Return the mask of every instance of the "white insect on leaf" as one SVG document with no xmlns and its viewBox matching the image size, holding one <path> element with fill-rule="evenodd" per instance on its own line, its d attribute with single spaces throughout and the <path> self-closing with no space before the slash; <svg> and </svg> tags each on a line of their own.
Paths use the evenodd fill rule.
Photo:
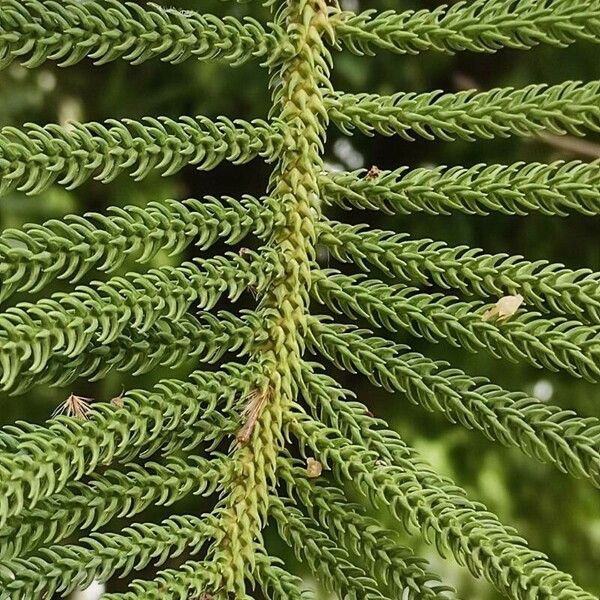
<svg viewBox="0 0 600 600">
<path fill-rule="evenodd" d="M 307 467 L 306 469 L 307 477 L 312 478 L 316 478 L 320 476 L 322 472 L 323 468 L 322 463 L 315 459 L 310 456 L 307 460 Z"/>
<path fill-rule="evenodd" d="M 90 404 L 94 399 L 78 396 L 72 393 L 67 399 L 58 406 L 52 414 L 53 417 L 61 414 L 85 420 L 87 419 L 91 410 Z"/>
<path fill-rule="evenodd" d="M 499 321 L 508 319 L 516 313 L 520 306 L 524 303 L 523 295 L 517 294 L 515 295 L 508 295 L 503 297 L 498 300 L 495 306 L 489 309 L 482 315 L 482 319 L 486 321 L 494 318 Z"/>
</svg>

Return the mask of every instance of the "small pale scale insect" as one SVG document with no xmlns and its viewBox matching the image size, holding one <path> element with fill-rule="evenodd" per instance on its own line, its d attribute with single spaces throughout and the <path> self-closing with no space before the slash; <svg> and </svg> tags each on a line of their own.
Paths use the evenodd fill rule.
<svg viewBox="0 0 600 600">
<path fill-rule="evenodd" d="M 72 393 L 65 401 L 58 406 L 52 414 L 53 417 L 61 414 L 85 420 L 87 419 L 91 410 L 90 404 L 94 399 L 78 396 Z"/>
<path fill-rule="evenodd" d="M 488 320 L 494 318 L 498 321 L 505 320 L 513 316 L 524 302 L 523 296 L 519 294 L 514 295 L 507 295 L 498 300 L 495 306 L 487 310 L 482 316 L 482 320 Z"/>
<path fill-rule="evenodd" d="M 310 456 L 307 460 L 307 464 L 306 473 L 309 478 L 315 478 L 319 477 L 322 473 L 323 467 L 322 463 Z"/>
</svg>

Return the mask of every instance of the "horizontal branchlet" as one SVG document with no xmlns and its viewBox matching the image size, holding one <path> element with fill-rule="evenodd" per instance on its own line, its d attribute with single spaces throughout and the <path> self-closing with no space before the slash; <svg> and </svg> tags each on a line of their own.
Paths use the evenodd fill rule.
<svg viewBox="0 0 600 600">
<path fill-rule="evenodd" d="M 494 52 L 503 48 L 529 49 L 539 44 L 565 47 L 578 40 L 598 42 L 600 34 L 600 3 L 596 0 L 555 0 L 542 2 L 494 0 L 476 0 L 471 2 L 457 2 L 449 6 L 443 5 L 433 10 L 409 10 L 399 13 L 390 10 L 378 13 L 374 10 L 368 10 L 358 14 L 347 12 L 340 13 L 332 19 L 339 42 L 357 54 L 373 54 L 379 48 L 402 54 L 416 54 L 430 50 L 452 54 L 459 51 Z"/>
<path fill-rule="evenodd" d="M 432 342 L 443 340 L 474 353 L 486 348 L 493 356 L 513 361 L 525 361 L 539 368 L 544 367 L 553 371 L 564 370 L 576 377 L 583 377 L 590 381 L 597 381 L 600 375 L 600 326 L 585 326 L 577 321 L 568 321 L 561 317 L 547 319 L 534 312 L 520 312 L 505 321 L 484 319 L 485 309 L 491 306 L 478 301 L 464 302 L 453 296 L 420 293 L 417 289 L 388 285 L 376 279 L 362 280 L 363 276 L 351 276 L 329 270 L 315 272 L 312 293 L 317 300 L 339 314 L 344 314 L 354 319 L 365 318 L 376 327 L 383 327 L 393 332 L 403 330 L 417 337 L 423 337 Z"/>
<path fill-rule="evenodd" d="M 416 135 L 432 141 L 437 138 L 447 141 L 503 138 L 512 136 L 529 137 L 543 133 L 563 135 L 583 136 L 585 131 L 600 131 L 600 81 L 585 82 L 569 81 L 557 85 L 534 84 L 518 89 L 507 87 L 481 92 L 470 90 L 453 93 L 432 92 L 420 93 L 399 93 L 392 95 L 336 93 L 328 99 L 327 105 L 331 119 L 343 133 L 351 135 L 355 129 L 366 135 L 380 134 L 387 136 L 397 135 L 412 142 Z"/>
<path fill-rule="evenodd" d="M 338 261 L 354 263 L 367 273 L 372 265 L 403 283 L 412 283 L 458 289 L 462 294 L 479 296 L 488 299 L 509 294 L 521 294 L 525 299 L 525 306 L 533 305 L 542 312 L 572 315 L 586 323 L 600 324 L 600 274 L 589 269 L 572 270 L 559 263 L 550 263 L 545 260 L 529 261 L 518 255 L 498 254 L 490 255 L 477 248 L 465 246 L 450 247 L 443 242 L 426 239 L 412 239 L 408 235 L 334 222 L 320 224 L 320 241 Z"/>
<path fill-rule="evenodd" d="M 394 331 L 403 330 L 417 337 L 423 337 L 432 342 L 443 340 L 474 353 L 484 348 L 497 357 L 515 362 L 525 361 L 539 368 L 545 367 L 553 371 L 564 370 L 576 377 L 583 377 L 590 381 L 597 381 L 600 377 L 600 326 L 587 325 L 561 317 L 545 318 L 534 312 L 520 311 L 505 321 L 484 320 L 485 309 L 491 306 L 478 301 L 466 302 L 445 294 L 427 294 L 413 288 L 390 286 L 378 280 L 363 280 L 363 275 L 351 276 L 329 270 L 314 272 L 312 294 L 319 301 L 338 314 L 344 314 L 354 319 L 365 317 L 372 325 Z"/>
<path fill-rule="evenodd" d="M 478 164 L 471 167 L 455 166 L 451 167 L 415 168 L 402 167 L 393 171 L 379 171 L 378 177 L 368 177 L 365 170 L 343 173 L 328 172 L 320 177 L 324 201 L 347 209 L 361 209 L 380 210 L 388 214 L 408 214 L 421 212 L 434 215 L 446 215 L 460 213 L 485 216 L 496 212 L 509 215 L 526 215 L 537 212 L 550 216 L 565 216 L 576 213 L 592 216 L 600 215 L 600 160 L 589 163 L 556 161 L 549 163 Z"/>
<path fill-rule="evenodd" d="M 266 64 L 276 63 L 288 50 L 282 31 L 272 26 L 270 31 L 253 18 L 245 17 L 242 21 L 230 16 L 221 19 L 213 15 L 151 5 L 147 8 L 130 2 L 126 3 L 110 0 L 81 2 L 76 0 L 47 1 L 31 0 L 5 0 L 0 15 L 0 70 L 18 59 L 26 67 L 34 68 L 52 59 L 63 67 L 71 66 L 88 56 L 97 66 L 118 59 L 122 59 L 137 65 L 154 58 L 176 65 L 190 58 L 206 60 L 223 59 L 236 67 L 254 57 L 264 58 Z"/>
<path fill-rule="evenodd" d="M 59 493 L 46 498 L 30 511 L 26 511 L 8 522 L 0 531 L 0 560 L 4 561 L 29 554 L 41 545 L 56 544 L 75 533 L 88 528 L 96 530 L 115 518 L 131 517 L 141 512 L 151 505 L 168 506 L 188 495 L 210 495 L 217 489 L 223 477 L 224 461 L 220 458 L 209 460 L 196 456 L 185 459 L 171 457 L 165 464 L 151 463 L 141 466 L 136 463 L 124 464 L 120 470 L 112 469 L 94 477 L 86 483 L 76 482 L 69 484 Z M 228 423 L 219 413 L 214 412 L 202 418 L 213 427 L 222 427 Z M 204 437 L 207 429 L 204 425 Z"/>
<path fill-rule="evenodd" d="M 350 562 L 346 552 L 334 544 L 328 536 L 317 528 L 318 524 L 305 516 L 290 503 L 285 503 L 279 498 L 273 498 L 270 503 L 269 514 L 275 520 L 280 536 L 293 550 L 298 559 L 306 563 L 328 591 L 348 600 L 388 600 L 377 591 L 376 582 L 365 574 L 363 570 Z"/>
<path fill-rule="evenodd" d="M 36 293 L 54 279 L 69 279 L 70 283 L 75 283 L 92 268 L 109 273 L 117 269 L 128 256 L 135 256 L 138 263 L 147 263 L 159 252 L 166 252 L 174 256 L 192 244 L 205 251 L 220 238 L 227 244 L 235 244 L 251 233 L 264 240 L 279 219 L 272 199 L 245 196 L 239 201 L 229 197 L 219 198 L 208 197 L 198 200 L 152 202 L 144 207 L 133 206 L 109 208 L 109 214 L 89 213 L 83 216 L 69 215 L 61 220 L 51 220 L 42 225 L 28 224 L 19 229 L 7 229 L 0 233 L 0 302 L 16 291 Z"/>
<path fill-rule="evenodd" d="M 305 468 L 293 467 L 288 461 L 280 460 L 279 475 L 286 485 L 290 499 L 296 498 L 308 511 L 309 515 L 325 528 L 334 542 L 355 557 L 360 557 L 368 568 L 370 576 L 388 587 L 393 598 L 402 598 L 406 600 L 447 600 L 451 597 L 456 597 L 452 588 L 441 584 L 439 576 L 428 571 L 426 560 L 414 555 L 413 551 L 400 543 L 395 532 L 385 529 L 375 520 L 365 515 L 362 507 L 349 503 L 340 489 L 324 485 L 316 481 L 308 481 Z"/>
<path fill-rule="evenodd" d="M 379 437 L 374 427 L 363 433 L 360 427 L 352 429 L 355 436 L 353 440 L 343 437 L 338 430 L 330 428 L 300 412 L 289 413 L 286 423 L 290 433 L 297 437 L 303 449 L 309 448 L 326 465 L 332 468 L 336 479 L 341 483 L 349 481 L 375 506 L 387 506 L 395 518 L 410 532 L 420 531 L 429 543 L 434 543 L 442 557 L 451 552 L 459 563 L 467 566 L 475 576 L 483 576 L 501 591 L 521 600 L 535 597 L 546 600 L 565 600 L 576 597 L 585 600 L 593 600 L 592 596 L 577 586 L 570 576 L 557 570 L 542 553 L 530 549 L 512 528 L 503 526 L 482 504 L 469 501 L 464 491 L 450 481 L 435 474 L 412 449 L 405 445 L 396 433 L 386 430 Z M 393 451 L 393 463 L 380 460 L 379 448 Z"/>
<path fill-rule="evenodd" d="M 275 600 L 313 600 L 314 595 L 307 590 L 302 589 L 302 580 L 298 577 L 292 575 L 281 567 L 282 561 L 276 557 L 268 556 L 261 552 L 257 552 L 256 559 L 256 577 L 261 588 L 268 598 Z"/>
<path fill-rule="evenodd" d="M 203 561 L 197 561 L 189 560 L 176 569 L 168 569 L 159 571 L 154 579 L 149 581 L 135 580 L 129 585 L 130 591 L 122 593 L 115 593 L 103 594 L 102 600 L 167 600 L 188 600 L 192 598 L 204 599 L 208 600 L 212 597 L 212 593 L 219 584 L 219 576 L 215 572 L 213 563 Z"/>
<path fill-rule="evenodd" d="M 260 156 L 273 161 L 285 145 L 290 143 L 285 125 L 277 121 L 270 123 L 260 120 L 249 122 L 219 117 L 215 122 L 203 116 L 193 117 L 184 116 L 176 120 L 165 117 L 146 117 L 138 121 L 129 119 L 109 120 L 104 123 L 71 123 L 67 126 L 26 124 L 24 128 L 6 127 L 0 129 L 0 194 L 13 188 L 36 195 L 55 182 L 72 190 L 91 177 L 105 184 L 124 171 L 129 171 L 136 180 L 141 180 L 153 169 L 165 176 L 174 174 L 186 165 L 193 165 L 199 169 L 212 169 L 225 159 L 239 165 Z"/>
<path fill-rule="evenodd" d="M 160 524 L 148 523 L 138 523 L 124 529 L 122 533 L 95 533 L 81 541 L 80 545 L 68 546 L 57 545 L 40 550 L 38 554 L 28 559 L 14 559 L 3 563 L 0 569 L 0 581 L 2 585 L 1 600 L 29 600 L 35 597 L 51 597 L 55 592 L 63 596 L 76 589 L 84 589 L 94 581 L 106 581 L 115 573 L 125 575 L 135 569 L 141 569 L 149 564 L 159 565 L 171 557 L 176 557 L 185 552 L 193 555 L 199 552 L 208 540 L 219 534 L 210 515 L 204 518 L 189 515 L 171 517 Z"/>
<path fill-rule="evenodd" d="M 146 332 L 160 318 L 176 321 L 182 318 L 192 305 L 210 310 L 224 294 L 234 302 L 249 287 L 262 291 L 276 268 L 271 252 L 255 253 L 250 251 L 243 257 L 231 252 L 221 257 L 185 263 L 179 267 L 162 267 L 141 275 L 136 273 L 87 286 L 80 286 L 70 293 L 59 293 L 33 304 L 22 303 L 0 315 L 0 364 L 2 371 L 0 385 L 11 388 L 21 371 L 42 372 L 51 356 L 59 352 L 67 358 L 73 358 L 80 354 L 92 343 L 109 344 L 117 338 L 125 328 Z"/>
<path fill-rule="evenodd" d="M 242 367 L 236 364 L 228 364 L 216 373 L 198 371 L 191 375 L 188 382 L 167 379 L 156 385 L 153 393 L 141 390 L 128 391 L 122 396 L 123 409 L 107 404 L 97 405 L 87 421 L 61 417 L 53 420 L 47 428 L 38 428 L 18 434 L 13 427 L 10 432 L 16 439 L 13 451 L 0 454 L 0 524 L 4 525 L 9 517 L 20 514 L 23 510 L 35 507 L 40 500 L 60 491 L 70 482 L 93 472 L 100 465 L 107 465 L 117 460 L 126 461 L 138 456 L 150 456 L 163 446 L 173 442 L 171 434 L 187 425 L 206 442 L 220 441 L 230 431 L 222 411 L 226 412 L 240 396 L 244 396 L 261 379 L 252 366 Z M 200 417 L 215 414 L 218 405 L 223 427 L 216 427 L 208 420 L 202 428 Z"/>
<path fill-rule="evenodd" d="M 339 325 L 330 325 L 314 320 L 307 341 L 308 349 L 326 356 L 339 368 L 355 373 L 361 372 L 375 385 L 405 394 L 408 400 L 431 411 L 440 411 L 450 421 L 481 432 L 490 439 L 498 441 L 504 445 L 518 447 L 526 454 L 543 462 L 549 462 L 571 475 L 589 479 L 596 487 L 600 487 L 600 422 L 594 417 L 582 418 L 572 411 L 544 403 L 522 392 L 511 392 L 491 383 L 485 377 L 472 377 L 442 361 L 431 360 L 402 346 L 362 331 Z"/>
<path fill-rule="evenodd" d="M 150 371 L 157 366 L 177 368 L 191 359 L 196 359 L 206 363 L 216 363 L 226 352 L 232 352 L 239 356 L 246 356 L 254 344 L 264 341 L 265 336 L 260 318 L 253 311 L 242 311 L 242 318 L 225 311 L 221 311 L 215 316 L 205 312 L 197 319 L 188 314 L 176 322 L 161 318 L 143 334 L 136 331 L 126 331 L 109 344 L 92 344 L 81 354 L 72 358 L 59 354 L 52 355 L 42 373 L 23 372 L 16 380 L 13 386 L 4 387 L 14 395 L 21 394 L 35 385 L 43 384 L 55 387 L 64 387 L 79 378 L 94 381 L 100 380 L 112 371 L 129 372 L 136 376 Z"/>
</svg>

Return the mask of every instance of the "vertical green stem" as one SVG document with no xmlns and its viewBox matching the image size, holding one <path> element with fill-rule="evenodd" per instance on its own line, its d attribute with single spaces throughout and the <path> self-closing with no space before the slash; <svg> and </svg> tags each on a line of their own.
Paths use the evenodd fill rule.
<svg viewBox="0 0 600 600">
<path fill-rule="evenodd" d="M 274 100 L 272 115 L 286 123 L 292 143 L 284 150 L 272 175 L 269 193 L 278 203 L 286 222 L 274 231 L 271 242 L 282 268 L 280 276 L 274 280 L 260 304 L 269 338 L 269 342 L 256 353 L 269 385 L 259 392 L 267 396 L 248 443 L 236 451 L 235 470 L 227 499 L 222 510 L 223 535 L 216 557 L 222 566 L 224 588 L 242 599 L 245 593 L 245 580 L 253 575 L 255 564 L 255 544 L 260 538 L 268 508 L 269 496 L 275 486 L 276 460 L 283 445 L 282 426 L 284 410 L 296 402 L 297 385 L 304 349 L 303 339 L 306 331 L 311 281 L 311 264 L 315 261 L 316 223 L 320 217 L 319 202 L 319 176 L 322 170 L 322 155 L 328 119 L 323 96 L 332 90 L 329 80 L 330 55 L 322 40 L 322 34 L 329 31 L 327 9 L 323 0 L 291 0 L 276 13 L 279 24 L 287 31 L 295 52 L 273 75 L 271 83 Z"/>
</svg>

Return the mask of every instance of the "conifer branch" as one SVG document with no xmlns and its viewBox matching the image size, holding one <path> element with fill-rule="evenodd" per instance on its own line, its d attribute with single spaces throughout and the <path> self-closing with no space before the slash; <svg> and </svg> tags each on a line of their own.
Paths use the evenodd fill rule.
<svg viewBox="0 0 600 600">
<path fill-rule="evenodd" d="M 224 412 L 233 405 L 239 394 L 243 396 L 259 377 L 251 368 L 241 370 L 239 365 L 225 365 L 222 371 L 214 373 L 195 372 L 189 382 L 166 380 L 156 385 L 154 393 L 141 390 L 126 392 L 122 399 L 124 406 L 119 409 L 107 404 L 98 405 L 92 412 L 90 420 L 85 421 L 60 417 L 56 419 L 45 429 L 40 428 L 17 436 L 15 453 L 0 453 L 0 526 L 4 525 L 8 518 L 34 506 L 42 499 L 60 491 L 68 483 L 94 471 L 97 466 L 110 464 L 116 460 L 126 461 L 138 456 L 150 456 L 165 444 L 172 443 L 171 434 L 185 425 L 196 427 L 201 423 L 201 415 L 212 415 L 218 405 Z M 218 440 L 227 433 L 225 428 L 219 429 L 209 422 L 203 430 L 204 442 Z"/>
<path fill-rule="evenodd" d="M 14 395 L 21 394 L 35 385 L 44 384 L 62 388 L 79 378 L 95 381 L 101 379 L 112 371 L 127 372 L 137 375 L 145 373 L 160 365 L 171 368 L 176 368 L 193 358 L 208 363 L 216 363 L 226 352 L 234 352 L 239 356 L 247 356 L 252 346 L 265 341 L 265 334 L 257 314 L 245 311 L 241 319 L 225 311 L 221 311 L 215 316 L 204 312 L 199 320 L 188 315 L 176 322 L 161 318 L 144 335 L 136 331 L 126 331 L 109 344 L 91 344 L 84 353 L 71 358 L 59 353 L 52 355 L 42 373 L 23 372 L 18 376 L 13 387 L 5 387 Z"/>
<path fill-rule="evenodd" d="M 415 135 L 430 140 L 438 138 L 446 141 L 502 138 L 513 136 L 528 137 L 545 132 L 560 135 L 584 136 L 586 130 L 600 132 L 600 81 L 584 82 L 568 81 L 557 85 L 534 84 L 518 89 L 507 87 L 481 92 L 471 90 L 454 93 L 431 92 L 423 93 L 399 93 L 391 95 L 337 93 L 328 99 L 329 116 L 343 133 L 350 135 L 357 129 L 367 135 L 381 134 L 387 136 L 397 135 L 409 141 L 415 141 Z"/>
<path fill-rule="evenodd" d="M 433 473 L 420 457 L 393 432 L 385 431 L 378 448 L 394 443 L 394 464 L 377 464 L 378 453 L 367 440 L 360 438 L 360 446 L 341 436 L 339 432 L 324 425 L 297 411 L 290 415 L 286 423 L 302 445 L 318 455 L 323 463 L 331 467 L 337 480 L 341 482 L 351 480 L 355 488 L 375 506 L 387 506 L 392 514 L 409 532 L 420 531 L 429 543 L 434 543 L 442 556 L 450 551 L 459 563 L 467 566 L 476 577 L 483 576 L 503 593 L 521 600 L 535 596 L 540 599 L 564 600 L 575 597 L 582 600 L 593 600 L 593 596 L 585 592 L 575 584 L 570 576 L 557 570 L 542 553 L 530 549 L 512 528 L 505 527 L 481 504 L 471 502 L 462 490 L 449 481 Z"/>
<path fill-rule="evenodd" d="M 321 178 L 325 202 L 350 210 L 355 208 L 378 210 L 391 214 L 408 214 L 422 212 L 435 215 L 448 215 L 456 212 L 468 214 L 488 215 L 494 212 L 524 216 L 536 212 L 551 216 L 566 216 L 577 212 L 591 217 L 600 214 L 600 160 L 589 163 L 557 161 L 549 164 L 516 162 L 510 165 L 493 164 L 489 165 L 479 164 L 472 167 L 399 168 L 393 171 L 381 171 L 376 178 L 365 177 L 365 170 L 343 173 L 328 173 Z"/>
<path fill-rule="evenodd" d="M 171 458 L 164 465 L 149 463 L 143 466 L 133 463 L 123 465 L 123 470 L 112 469 L 95 477 L 87 483 L 75 482 L 66 486 L 59 494 L 55 494 L 38 503 L 36 507 L 9 521 L 8 525 L 0 530 L 0 557 L 2 561 L 30 554 L 33 550 L 50 543 L 56 544 L 75 533 L 88 528 L 96 530 L 115 518 L 131 517 L 141 512 L 151 505 L 167 506 L 188 495 L 209 495 L 215 492 L 223 476 L 223 459 L 208 460 L 195 456 L 187 459 Z M 213 413 L 208 420 L 217 421 L 219 413 Z M 213 427 L 224 424 L 215 421 Z"/>
<path fill-rule="evenodd" d="M 488 300 L 495 297 L 518 293 L 524 296 L 526 306 L 532 305 L 542 312 L 572 315 L 584 322 L 600 324 L 600 274 L 587 269 L 569 270 L 564 265 L 541 260 L 531 262 L 518 255 L 512 256 L 505 254 L 489 255 L 479 249 L 466 246 L 450 247 L 443 242 L 426 239 L 412 239 L 405 234 L 400 234 L 341 223 L 321 223 L 319 242 L 325 245 L 334 257 L 342 262 L 352 262 L 368 273 L 371 265 L 404 283 L 411 283 L 459 289 L 462 294 L 479 296 Z"/>
<path fill-rule="evenodd" d="M 4 0 L 0 17 L 0 68 L 4 68 L 17 58 L 28 68 L 36 67 L 48 60 L 56 60 L 61 67 L 74 65 L 85 57 L 92 59 L 97 66 L 120 58 L 137 65 L 155 57 L 174 65 L 190 58 L 206 60 L 222 59 L 236 66 L 254 57 L 263 58 L 268 64 L 276 62 L 287 49 L 281 30 L 267 31 L 256 19 L 245 17 L 242 21 L 230 16 L 221 19 L 211 14 L 204 15 L 191 11 L 184 11 L 152 4 L 147 8 L 140 5 L 109 0 L 80 2 L 76 0 L 47 1 L 33 0 Z"/>
<path fill-rule="evenodd" d="M 210 594 L 218 584 L 218 576 L 214 571 L 212 564 L 204 561 L 200 562 L 191 560 L 186 562 L 177 569 L 168 569 L 160 571 L 154 579 L 149 581 L 135 580 L 130 584 L 130 591 L 122 593 L 103 594 L 102 600 L 187 600 L 191 598 L 202 598 L 202 593 Z"/>
<path fill-rule="evenodd" d="M 210 538 L 216 534 L 213 519 L 188 515 L 171 517 L 160 524 L 148 523 L 138 524 L 125 528 L 121 534 L 109 533 L 95 533 L 81 541 L 81 545 L 73 546 L 56 545 L 42 550 L 35 556 L 28 559 L 16 559 L 4 562 L 0 571 L 0 581 L 2 585 L 0 596 L 3 600 L 26 600 L 43 595 L 48 598 L 55 593 L 65 597 L 71 590 L 88 587 L 93 581 L 105 581 L 116 572 L 123 576 L 135 569 L 141 569 L 149 564 L 160 565 L 170 557 L 176 557 L 185 551 L 192 555 L 198 553 Z"/>
<path fill-rule="evenodd" d="M 347 553 L 335 545 L 330 538 L 321 531 L 315 528 L 316 523 L 303 516 L 301 512 L 290 504 L 282 502 L 278 497 L 271 501 L 270 514 L 276 522 L 280 536 L 293 550 L 299 560 L 307 563 L 313 573 L 317 573 L 320 581 L 328 591 L 348 600 L 389 600 L 378 592 L 376 582 L 366 575 L 363 570 L 347 560 Z"/>
<path fill-rule="evenodd" d="M 256 574 L 261 588 L 270 599 L 275 600 L 313 600 L 315 596 L 306 590 L 302 590 L 302 581 L 297 577 L 292 575 L 278 565 L 283 562 L 275 557 L 267 556 L 264 554 L 257 554 L 257 569 Z"/>
<path fill-rule="evenodd" d="M 176 255 L 192 244 L 205 251 L 220 238 L 227 244 L 236 244 L 251 232 L 264 240 L 269 234 L 276 222 L 275 208 L 272 199 L 245 196 L 239 201 L 226 197 L 219 199 L 208 197 L 198 200 L 152 202 L 143 208 L 137 206 L 111 207 L 111 215 L 89 213 L 83 216 L 69 215 L 62 220 L 51 220 L 42 225 L 28 224 L 19 229 L 7 229 L 0 233 L 0 301 L 17 291 L 37 292 L 54 279 L 69 279 L 70 283 L 75 283 L 92 268 L 109 273 L 120 267 L 126 258 L 133 255 L 138 263 L 147 263 L 160 251 Z"/>
<path fill-rule="evenodd" d="M 506 321 L 483 320 L 485 305 L 478 301 L 464 302 L 445 294 L 426 294 L 412 288 L 389 286 L 378 280 L 361 280 L 362 276 L 348 276 L 330 270 L 315 273 L 313 295 L 320 302 L 339 314 L 345 314 L 353 319 L 364 317 L 373 325 L 393 331 L 404 330 L 417 337 L 424 337 L 434 343 L 442 339 L 455 346 L 464 348 L 472 353 L 485 348 L 494 355 L 514 362 L 525 361 L 539 368 L 544 367 L 554 371 L 562 369 L 577 377 L 583 377 L 590 381 L 598 381 L 600 374 L 600 327 L 584 325 L 576 321 L 568 321 L 561 317 L 546 319 L 533 312 L 519 312 Z"/>
<path fill-rule="evenodd" d="M 208 170 L 225 160 L 240 164 L 259 156 L 276 164 L 264 196 L 158 202 L 0 232 L 0 302 L 14 292 L 35 293 L 58 278 L 76 282 L 92 269 L 112 273 L 129 259 L 148 264 L 162 251 L 175 255 L 193 244 L 205 250 L 218 241 L 233 245 L 254 233 L 264 246 L 93 283 L 0 313 L 0 388 L 19 394 L 34 385 L 66 385 L 79 377 L 91 382 L 113 371 L 143 373 L 159 365 L 169 368 L 219 362 L 228 351 L 248 360 L 159 382 L 151 391 L 126 391 L 109 403 L 87 404 L 45 424 L 19 423 L 0 428 L 0 600 L 26 600 L 60 594 L 183 554 L 200 555 L 106 599 L 250 600 L 253 592 L 277 599 L 303 600 L 303 583 L 266 552 L 263 529 L 272 518 L 284 539 L 331 592 L 347 600 L 447 600 L 452 591 L 389 530 L 347 499 L 353 485 L 374 508 L 387 508 L 408 532 L 416 532 L 515 600 L 594 600 L 591 596 L 450 480 L 438 475 L 399 436 L 305 357 L 306 350 L 432 411 L 600 487 L 600 421 L 504 389 L 366 331 L 313 315 L 311 298 L 348 317 L 477 351 L 600 380 L 600 273 L 512 256 L 327 221 L 320 204 L 405 214 L 600 214 L 600 162 L 541 163 L 340 173 L 323 173 L 323 156 L 329 119 L 344 132 L 468 140 L 600 132 L 600 81 L 448 93 L 353 94 L 333 91 L 329 45 L 363 54 L 381 48 L 400 53 L 477 51 L 599 41 L 600 0 L 473 0 L 431 10 L 351 14 L 323 0 L 288 0 L 272 9 L 274 24 L 116 0 L 0 0 L 0 69 L 16 61 L 30 68 L 52 60 L 65 67 L 86 58 L 101 64 L 120 59 L 136 65 L 153 58 L 175 64 L 191 58 L 240 64 L 256 57 L 270 69 L 272 102 L 268 122 L 182 117 L 0 128 L 0 194 L 14 188 L 35 195 L 54 183 L 73 188 L 92 178 L 104 183 L 127 171 L 139 181 L 152 171 L 170 176 L 188 164 Z M 63 543 L 79 529 L 99 529 L 115 517 L 129 518 L 150 506 L 168 505 L 192 493 L 219 495 L 213 511 L 205 517 L 176 516 L 160 524 L 137 524 L 118 533 L 94 533 L 75 546 Z M 337 260 L 398 278 L 399 285 L 318 268 L 317 244 L 325 246 Z M 483 303 L 401 287 L 408 283 L 437 286 L 498 304 L 484 314 Z M 221 299 L 237 300 L 246 289 L 254 293 L 255 309 L 209 314 Z M 331 468 L 333 487 L 321 471 Z M 291 452 L 308 460 L 304 469 Z"/>
<path fill-rule="evenodd" d="M 349 329 L 343 326 L 325 325 L 315 320 L 308 343 L 309 350 L 320 353 L 341 369 L 364 374 L 374 385 L 405 394 L 408 400 L 430 411 L 439 411 L 450 421 L 481 432 L 491 440 L 496 440 L 506 446 L 518 447 L 527 455 L 543 462 L 548 462 L 571 475 L 589 479 L 596 487 L 600 487 L 600 422 L 594 417 L 582 418 L 574 412 L 538 400 L 521 392 L 511 392 L 491 383 L 485 377 L 472 377 L 442 361 L 434 361 L 410 350 L 407 346 L 398 345 L 378 337 L 366 336 L 364 331 Z M 333 403 L 333 395 L 329 390 L 328 403 Z"/>
<path fill-rule="evenodd" d="M 272 161 L 286 144 L 286 129 L 278 122 L 269 123 L 259 120 L 248 122 L 220 117 L 214 121 L 202 116 L 193 118 L 185 116 L 175 120 L 165 117 L 146 117 L 139 121 L 128 119 L 108 120 L 104 123 L 71 123 L 67 126 L 27 124 L 23 129 L 8 127 L 0 128 L 0 193 L 16 188 L 29 194 L 37 194 L 56 182 L 71 189 L 78 186 L 91 177 L 105 184 L 124 171 L 129 171 L 136 180 L 142 180 L 151 170 L 158 170 L 163 176 L 172 175 L 188 164 L 204 170 L 212 169 L 225 159 L 239 165 L 259 156 Z"/>
<path fill-rule="evenodd" d="M 600 4 L 595 0 L 554 0 L 539 2 L 528 0 L 519 0 L 512 2 L 505 0 L 475 0 L 471 2 L 457 2 L 449 6 L 443 5 L 433 10 L 409 10 L 399 13 L 390 10 L 379 13 L 371 9 L 361 13 L 341 12 L 334 20 L 337 37 L 343 45 L 358 54 L 375 54 L 375 50 L 380 48 L 402 54 L 416 54 L 429 50 L 453 54 L 460 51 L 495 52 L 503 48 L 528 49 L 540 44 L 565 47 L 578 40 L 598 42 L 600 31 Z"/>
<path fill-rule="evenodd" d="M 22 369 L 37 373 L 42 371 L 53 353 L 59 352 L 68 358 L 76 357 L 94 340 L 100 344 L 111 343 L 127 326 L 143 333 L 159 318 L 179 320 L 192 304 L 205 309 L 211 309 L 224 293 L 234 302 L 250 285 L 260 289 L 264 288 L 274 267 L 269 265 L 268 252 L 262 255 L 251 253 L 247 259 L 232 253 L 226 256 L 184 264 L 180 267 L 167 267 L 152 270 L 143 275 L 133 273 L 124 278 L 119 277 L 91 286 L 80 286 L 70 294 L 60 293 L 34 304 L 23 303 L 0 315 L 0 363 L 2 370 L 0 384 L 10 388 Z"/>
<path fill-rule="evenodd" d="M 414 555 L 412 550 L 399 543 L 395 533 L 380 526 L 377 521 L 363 514 L 362 507 L 349 504 L 339 488 L 321 485 L 318 481 L 311 483 L 306 479 L 306 471 L 298 467 L 291 468 L 288 462 L 281 461 L 282 468 L 280 472 L 282 478 L 286 483 L 290 499 L 296 498 L 306 508 L 313 519 L 326 529 L 333 541 L 355 557 L 361 557 L 366 564 L 371 577 L 389 588 L 392 598 L 402 598 L 406 600 L 447 600 L 451 597 L 456 597 L 453 588 L 440 584 L 438 576 L 426 570 L 426 561 Z"/>
</svg>

